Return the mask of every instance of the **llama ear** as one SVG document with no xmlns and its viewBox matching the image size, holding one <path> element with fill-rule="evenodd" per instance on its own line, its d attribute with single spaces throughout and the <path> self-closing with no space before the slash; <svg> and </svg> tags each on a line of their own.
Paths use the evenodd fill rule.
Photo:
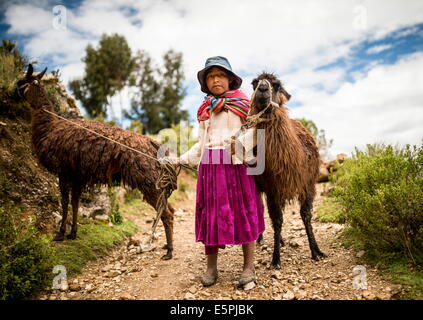
<svg viewBox="0 0 423 320">
<path fill-rule="evenodd" d="M 40 74 L 35 77 L 39 80 L 41 80 L 47 70 L 47 66 Z"/>
<path fill-rule="evenodd" d="M 28 79 L 30 78 L 33 72 L 33 68 L 32 64 L 29 64 L 27 72 L 25 78 Z"/>
<path fill-rule="evenodd" d="M 285 96 L 287 102 L 288 101 L 289 101 L 291 97 L 291 96 L 283 87 L 281 90 L 283 95 Z"/>
</svg>

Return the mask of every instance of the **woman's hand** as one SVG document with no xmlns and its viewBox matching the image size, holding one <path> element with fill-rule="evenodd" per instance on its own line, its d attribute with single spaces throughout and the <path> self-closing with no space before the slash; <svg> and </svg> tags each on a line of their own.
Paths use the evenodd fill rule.
<svg viewBox="0 0 423 320">
<path fill-rule="evenodd" d="M 231 155 L 235 154 L 235 140 L 231 138 L 232 139 L 227 139 L 223 142 L 225 142 L 225 148 L 226 152 L 230 154 Z"/>
<path fill-rule="evenodd" d="M 159 159 L 160 164 L 161 163 L 168 163 L 176 165 L 180 165 L 181 163 L 180 158 L 178 157 L 168 156 L 166 156 Z"/>
</svg>

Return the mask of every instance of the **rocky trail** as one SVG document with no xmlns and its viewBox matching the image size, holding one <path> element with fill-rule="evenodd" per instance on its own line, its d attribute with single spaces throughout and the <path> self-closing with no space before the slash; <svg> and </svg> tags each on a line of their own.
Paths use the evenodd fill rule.
<svg viewBox="0 0 423 320">
<path fill-rule="evenodd" d="M 155 243 L 158 247 L 153 251 L 140 253 L 134 245 L 137 239 L 145 241 L 151 228 L 152 215 L 139 214 L 130 217 L 140 229 L 134 237 L 118 247 L 108 256 L 87 264 L 82 273 L 68 278 L 69 289 L 65 291 L 55 290 L 40 294 L 37 299 L 67 300 L 76 299 L 90 300 L 105 299 L 136 300 L 173 299 L 216 299 L 223 300 L 264 299 L 268 300 L 337 299 L 394 299 L 401 290 L 399 286 L 383 279 L 376 269 L 366 266 L 364 278 L 367 282 L 367 290 L 354 288 L 354 283 L 359 276 L 353 270 L 361 253 L 340 246 L 340 241 L 336 239 L 343 228 L 340 224 L 319 222 L 314 215 L 313 224 L 316 238 L 320 247 L 328 256 L 320 261 L 312 261 L 305 231 L 301 220 L 298 205 L 290 205 L 286 207 L 282 234 L 286 244 L 281 250 L 282 269 L 274 270 L 270 268 L 271 255 L 273 246 L 273 232 L 270 221 L 266 216 L 266 230 L 264 234 L 264 245 L 256 245 L 256 255 L 255 259 L 257 282 L 242 288 L 237 287 L 237 281 L 242 269 L 242 246 L 229 246 L 219 252 L 219 279 L 214 286 L 203 288 L 199 280 L 205 269 L 205 259 L 203 245 L 194 241 L 194 221 L 195 187 L 191 186 L 187 199 L 176 204 L 174 232 L 174 258 L 165 262 L 159 258 L 166 252 L 161 248 L 165 242 L 165 236 L 161 222 L 157 228 L 158 238 Z M 322 199 L 323 184 L 319 184 L 314 206 L 316 208 Z"/>
</svg>

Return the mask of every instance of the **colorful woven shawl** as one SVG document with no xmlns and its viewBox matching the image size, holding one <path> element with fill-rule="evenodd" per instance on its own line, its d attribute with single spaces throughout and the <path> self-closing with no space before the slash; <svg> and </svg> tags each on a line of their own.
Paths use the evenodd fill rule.
<svg viewBox="0 0 423 320">
<path fill-rule="evenodd" d="M 207 120 L 210 116 L 211 112 L 216 114 L 220 112 L 224 109 L 227 109 L 242 117 L 246 118 L 250 107 L 248 98 L 242 91 L 238 90 L 231 90 L 219 96 L 207 95 L 204 100 L 202 104 L 199 108 L 197 113 L 197 117 L 198 121 Z"/>
</svg>

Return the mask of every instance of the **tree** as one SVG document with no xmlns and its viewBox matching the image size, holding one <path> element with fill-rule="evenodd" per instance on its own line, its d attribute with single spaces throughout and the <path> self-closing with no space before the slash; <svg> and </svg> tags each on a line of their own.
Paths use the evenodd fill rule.
<svg viewBox="0 0 423 320">
<path fill-rule="evenodd" d="M 85 77 L 83 79 L 79 79 L 70 81 L 69 86 L 73 93 L 76 99 L 80 100 L 83 106 L 87 112 L 90 117 L 105 117 L 106 113 L 107 99 L 106 97 L 100 95 L 96 89 L 96 86 L 92 83 Z"/>
<path fill-rule="evenodd" d="M 138 88 L 137 92 L 131 100 L 131 107 L 129 111 L 124 113 L 125 117 L 131 120 L 137 120 L 141 122 L 143 130 L 148 133 L 153 134 L 157 133 L 160 129 L 164 128 L 163 119 L 161 118 L 160 99 L 160 84 L 156 79 L 155 74 L 155 70 L 152 65 L 152 60 L 146 51 L 139 51 L 135 57 L 136 65 L 136 73 L 134 81 L 134 85 Z"/>
<path fill-rule="evenodd" d="M 307 130 L 311 133 L 315 140 L 320 153 L 322 157 L 326 157 L 328 154 L 329 150 L 333 143 L 333 139 L 327 140 L 326 135 L 325 137 L 325 132 L 323 129 L 319 130 L 316 125 L 313 121 L 302 118 L 300 119 L 295 119 L 302 123 Z"/>
<path fill-rule="evenodd" d="M 162 75 L 162 91 L 163 89 L 161 105 L 163 114 L 163 119 L 165 127 L 168 128 L 180 123 L 181 120 L 188 120 L 189 116 L 188 111 L 180 109 L 181 102 L 186 95 L 186 89 L 182 86 L 183 84 L 184 76 L 182 68 L 182 53 L 180 53 L 170 50 L 163 56 L 164 64 L 164 71 Z"/>
<path fill-rule="evenodd" d="M 157 134 L 161 129 L 168 128 L 180 123 L 181 120 L 188 120 L 190 114 L 185 110 L 181 110 L 181 102 L 187 93 L 183 85 L 184 77 L 182 67 L 182 54 L 169 49 L 163 57 L 164 67 L 164 72 L 152 66 L 152 58 L 144 51 L 140 51 L 136 58 L 137 70 L 135 78 L 135 85 L 138 91 L 133 98 L 131 102 L 131 109 L 124 113 L 125 117 L 131 120 L 140 120 L 146 133 L 151 134 Z"/>
<path fill-rule="evenodd" d="M 97 50 L 89 44 L 86 49 L 86 56 L 82 59 L 85 63 L 85 74 L 83 78 L 74 80 L 70 82 L 70 87 L 77 99 L 81 101 L 89 116 L 94 117 L 101 116 L 106 117 L 110 98 L 123 89 L 127 84 L 131 74 L 135 68 L 135 62 L 128 44 L 125 37 L 115 34 L 109 36 L 104 34 L 101 38 Z"/>
</svg>

